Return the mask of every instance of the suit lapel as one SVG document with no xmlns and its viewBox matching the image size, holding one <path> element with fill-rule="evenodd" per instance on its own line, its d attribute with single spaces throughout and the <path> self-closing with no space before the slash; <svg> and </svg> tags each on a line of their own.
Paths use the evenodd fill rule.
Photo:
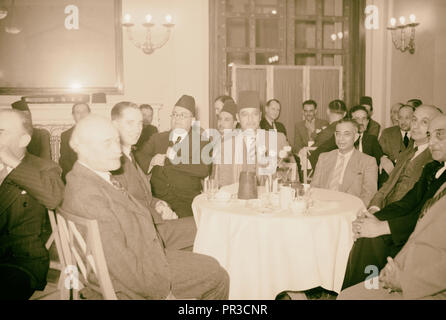
<svg viewBox="0 0 446 320">
<path fill-rule="evenodd" d="M 6 178 L 3 182 L 0 187 L 0 215 L 4 213 L 14 202 L 18 197 L 19 196 L 21 191 L 16 185 Z"/>
</svg>

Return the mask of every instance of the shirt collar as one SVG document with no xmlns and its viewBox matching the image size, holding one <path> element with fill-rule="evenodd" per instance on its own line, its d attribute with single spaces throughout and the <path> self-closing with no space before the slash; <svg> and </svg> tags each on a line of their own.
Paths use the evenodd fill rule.
<svg viewBox="0 0 446 320">
<path fill-rule="evenodd" d="M 407 133 L 408 138 L 412 138 L 411 137 L 410 131 L 405 131 L 400 129 L 401 135 L 404 139 L 405 134 Z"/>
<path fill-rule="evenodd" d="M 110 175 L 111 175 L 110 172 L 104 172 L 95 170 L 90 167 L 84 163 L 78 160 L 79 164 L 80 164 L 92 171 L 102 178 L 102 179 L 111 184 Z"/>
</svg>

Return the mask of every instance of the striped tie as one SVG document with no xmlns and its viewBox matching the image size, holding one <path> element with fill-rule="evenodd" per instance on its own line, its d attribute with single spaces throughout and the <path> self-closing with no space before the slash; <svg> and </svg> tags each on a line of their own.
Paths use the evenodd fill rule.
<svg viewBox="0 0 446 320">
<path fill-rule="evenodd" d="M 338 154 L 338 159 L 337 164 L 333 172 L 329 185 L 328 189 L 336 191 L 340 190 L 339 189 L 340 185 L 339 181 L 341 180 L 344 166 L 345 158 L 345 156 L 341 154 Z"/>
<path fill-rule="evenodd" d="M 427 201 L 423 207 L 423 208 L 419 217 L 419 220 L 421 220 L 425 215 L 430 208 L 439 200 L 445 195 L 446 195 L 446 186 L 444 189 L 432 198 Z"/>
</svg>

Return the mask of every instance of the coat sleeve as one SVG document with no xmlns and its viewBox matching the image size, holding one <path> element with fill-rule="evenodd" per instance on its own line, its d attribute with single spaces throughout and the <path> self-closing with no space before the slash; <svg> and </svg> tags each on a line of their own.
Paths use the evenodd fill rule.
<svg viewBox="0 0 446 320">
<path fill-rule="evenodd" d="M 425 166 L 422 175 L 418 181 L 411 190 L 407 192 L 405 196 L 400 200 L 392 203 L 383 208 L 379 211 L 374 214 L 378 219 L 383 221 L 393 219 L 399 217 L 404 216 L 410 213 L 419 203 L 421 201 L 427 187 L 427 180 L 426 178 L 429 174 L 430 170 L 430 166 Z"/>
<path fill-rule="evenodd" d="M 368 205 L 373 196 L 377 190 L 377 181 L 378 167 L 373 158 L 368 157 L 365 166 L 364 175 L 361 194 L 360 198 L 362 199 L 365 205 Z"/>
<path fill-rule="evenodd" d="M 24 161 L 22 161 L 16 168 L 12 170 L 8 177 L 11 180 L 22 188 L 38 201 L 40 203 L 49 209 L 54 209 L 63 201 L 64 185 L 61 179 L 61 168 L 55 164 L 51 163 L 45 166 L 45 165 L 40 168 L 35 164 Z"/>
<path fill-rule="evenodd" d="M 299 124 L 296 124 L 295 129 L 295 133 L 294 144 L 293 148 L 294 148 L 293 152 L 296 153 L 297 153 L 306 145 L 302 138 L 300 134 L 299 127 L 298 129 Z"/>
</svg>

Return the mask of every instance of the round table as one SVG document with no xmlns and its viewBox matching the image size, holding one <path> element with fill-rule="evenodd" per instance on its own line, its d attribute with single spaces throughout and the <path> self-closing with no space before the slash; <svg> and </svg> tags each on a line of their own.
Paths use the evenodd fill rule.
<svg viewBox="0 0 446 320">
<path fill-rule="evenodd" d="M 301 291 L 320 286 L 331 291 L 340 293 L 348 258 L 353 242 L 353 236 L 351 224 L 359 211 L 365 209 L 362 201 L 358 198 L 348 194 L 322 189 L 312 189 L 313 206 L 306 214 L 294 214 L 289 210 L 276 209 L 268 212 L 256 205 L 250 205 L 244 200 L 232 200 L 226 203 L 208 200 L 204 193 L 194 199 L 192 206 L 197 227 L 197 231 L 193 252 L 214 256 L 230 275 L 230 286 L 229 299 L 272 300 L 279 293 L 286 290 Z M 232 194 L 236 193 L 238 185 L 223 187 Z"/>
</svg>

